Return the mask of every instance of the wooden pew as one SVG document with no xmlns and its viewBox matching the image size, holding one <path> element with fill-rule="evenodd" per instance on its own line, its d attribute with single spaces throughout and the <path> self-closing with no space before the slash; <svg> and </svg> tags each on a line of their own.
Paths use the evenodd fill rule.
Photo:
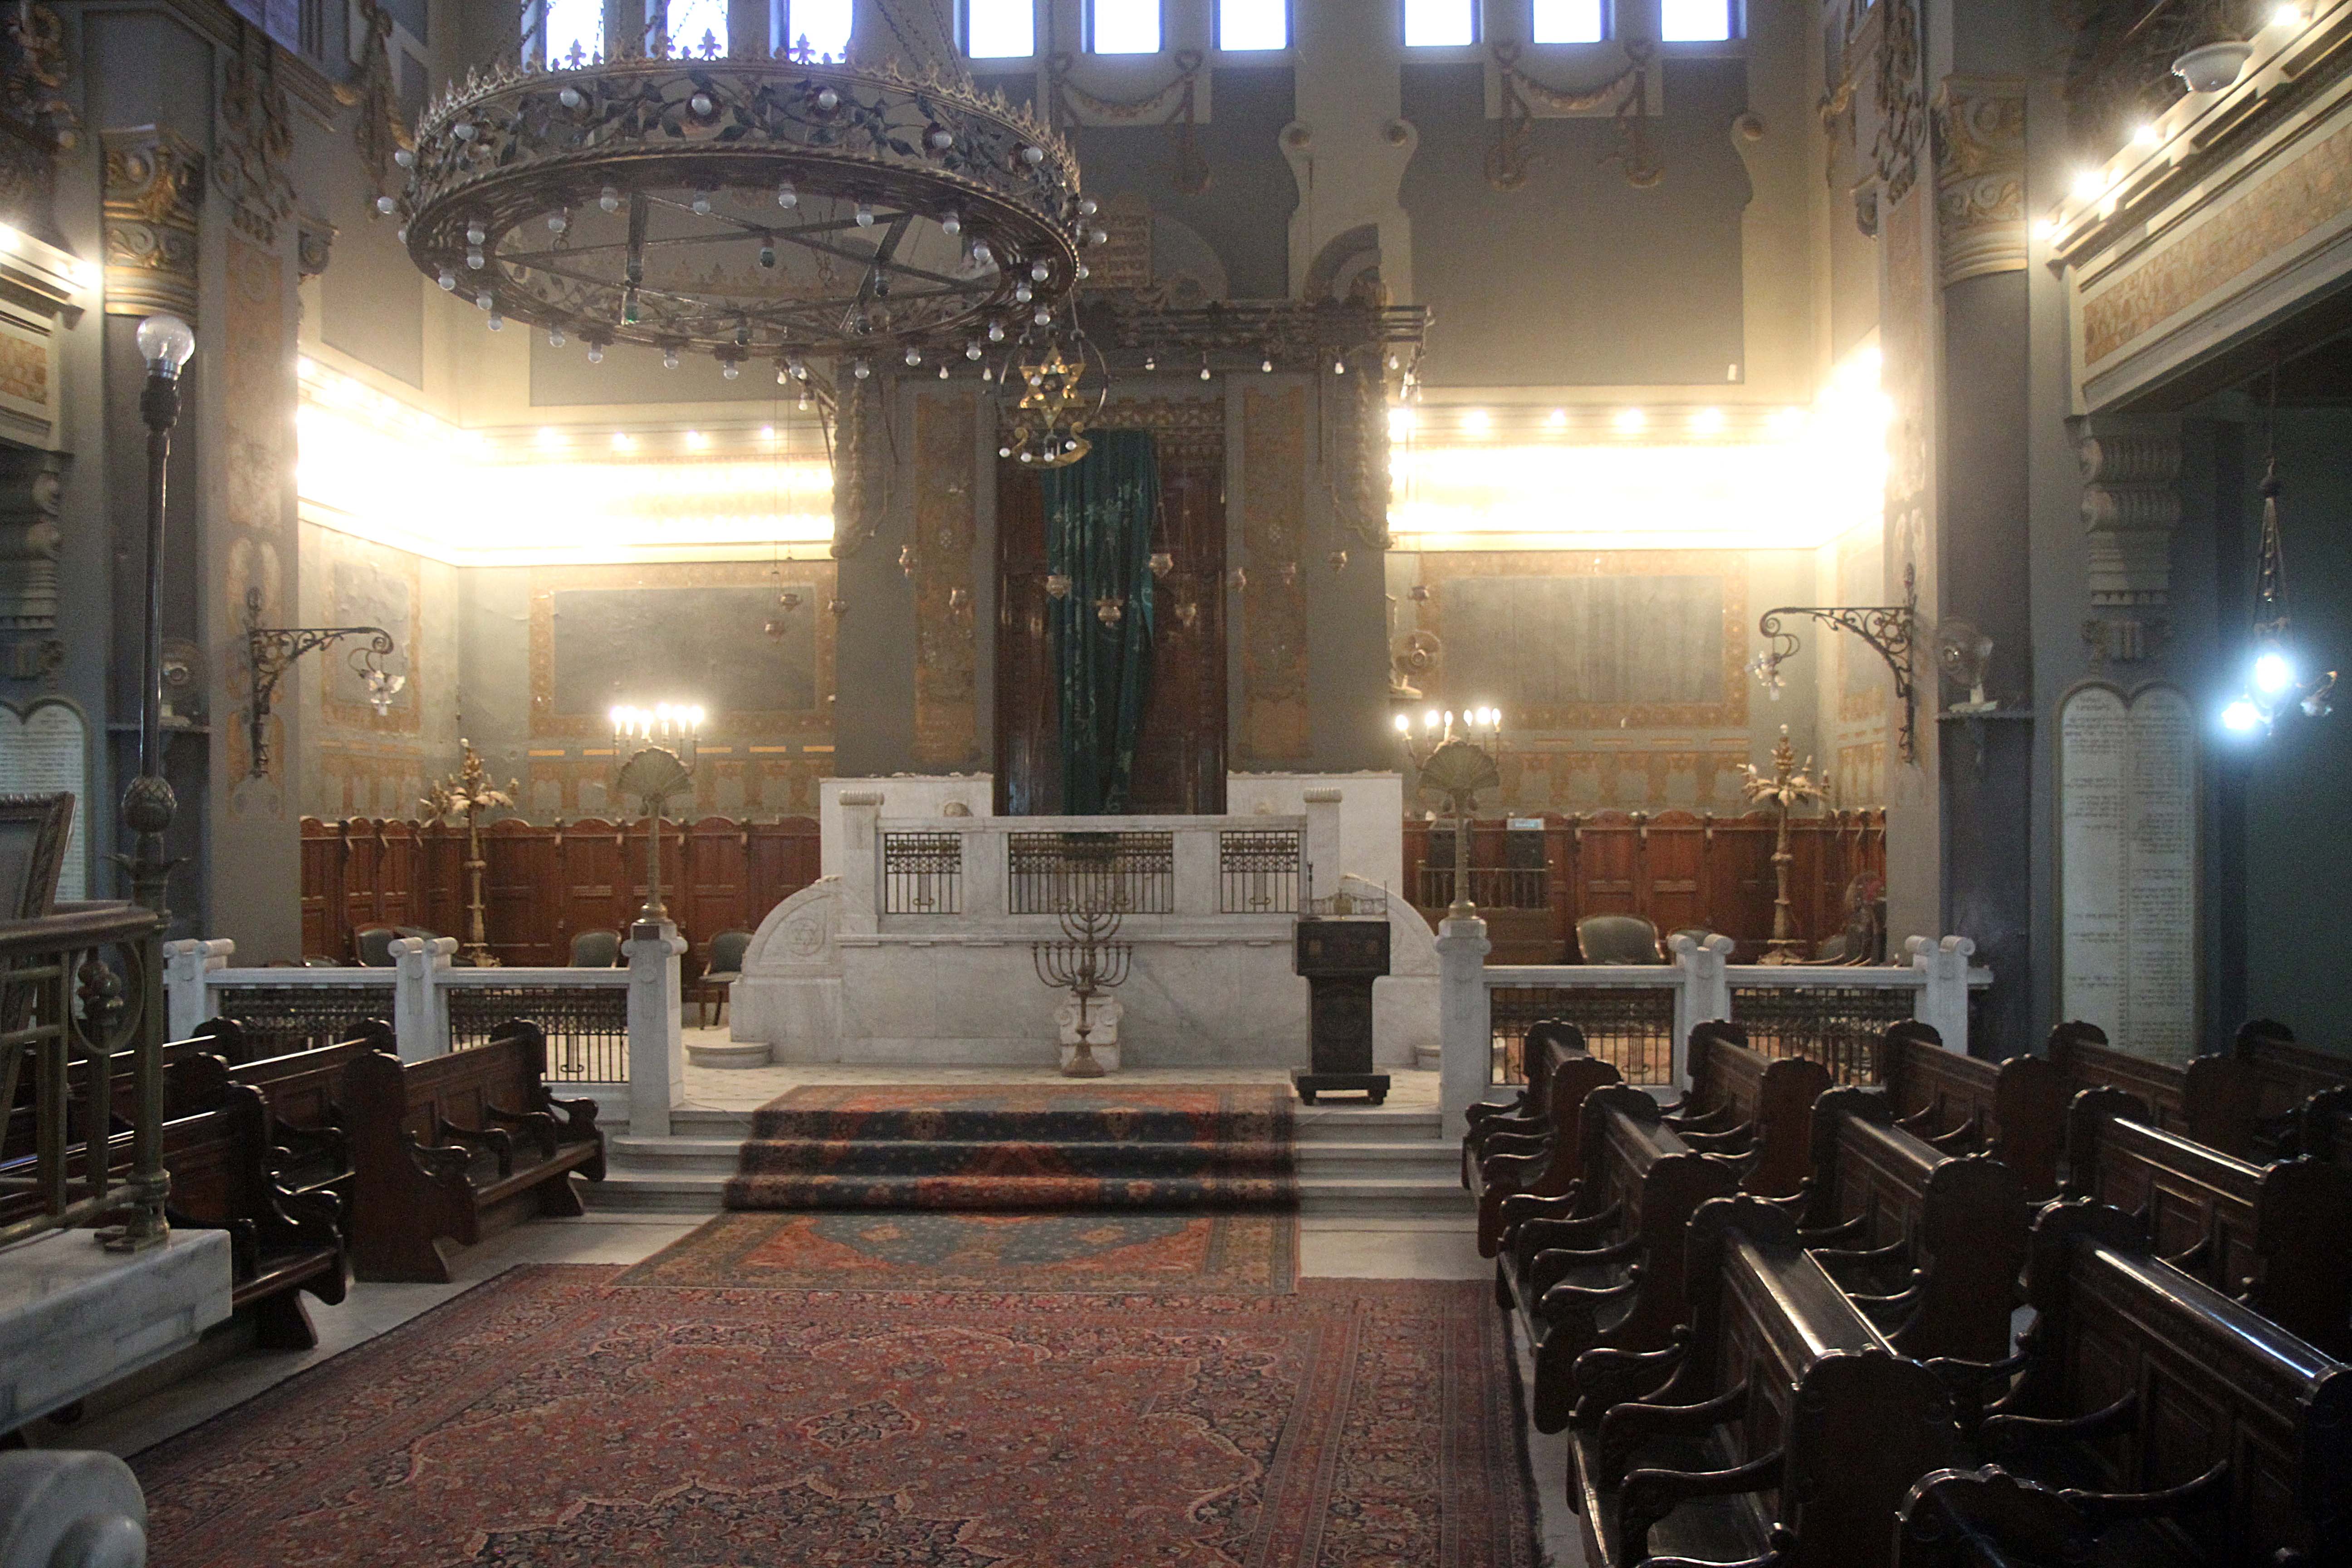
<svg viewBox="0 0 2352 1568">
<path fill-rule="evenodd" d="M 2021 1056 L 1994 1064 L 1947 1050 L 1935 1028 L 1924 1023 L 1904 1021 L 1887 1028 L 1878 1049 L 1878 1082 L 1885 1088 L 1896 1125 L 1950 1152 L 1990 1152 L 2016 1174 L 2028 1198 L 2038 1202 L 2057 1194 L 2060 1163 L 2063 1150 L 2068 1081 L 2056 1065 L 2040 1057 Z"/>
<path fill-rule="evenodd" d="M 348 1207 L 353 1197 L 353 1157 L 339 1108 L 349 1067 L 358 1057 L 378 1051 L 396 1055 L 391 1026 L 378 1020 L 361 1023 L 352 1040 L 273 1057 L 241 1056 L 228 1070 L 229 1078 L 259 1089 L 269 1106 L 282 1178 L 296 1190 L 333 1192 Z M 204 1030 L 238 1030 L 231 1020 L 214 1020 L 202 1026 Z"/>
<path fill-rule="evenodd" d="M 2121 1089 L 2146 1102 L 2158 1126 L 2242 1159 L 2261 1163 L 2294 1152 L 2301 1105 L 2316 1093 L 2352 1082 L 2352 1054 L 2319 1051 L 2295 1043 L 2291 1031 L 2271 1020 L 2256 1019 L 2240 1026 L 2230 1050 L 2174 1064 L 2140 1058 L 2110 1047 L 2102 1030 L 2081 1021 L 2061 1024 L 2053 1030 L 2045 1055 L 2066 1076 L 2071 1094 L 2100 1086 Z"/>
<path fill-rule="evenodd" d="M 2111 1205 L 2064 1199 L 2046 1206 L 2034 1226 L 2026 1291 L 2037 1316 L 2015 1384 L 1977 1427 L 1979 1453 L 2011 1477 L 2055 1494 L 2023 1493 L 1987 1474 L 1927 1479 L 1903 1511 L 1904 1564 L 2005 1562 L 2203 1565 L 2207 1568 L 2323 1568 L 2352 1562 L 2352 1370 L 2237 1302 L 2147 1253 L 2137 1221 Z M 1953 1557 L 1955 1528 L 1965 1544 L 1978 1555 Z"/>
<path fill-rule="evenodd" d="M 1541 1135 L 1548 1130 L 1549 1074 L 1559 1053 L 1547 1047 L 1571 1044 L 1579 1055 L 1586 1050 L 1580 1029 L 1559 1019 L 1547 1019 L 1531 1025 L 1523 1042 L 1522 1055 L 1525 1080 L 1517 1097 L 1507 1104 L 1479 1102 L 1471 1104 L 1464 1112 L 1468 1125 L 1463 1139 L 1462 1178 L 1465 1190 L 1473 1187 L 1475 1171 L 1490 1138 Z"/>
<path fill-rule="evenodd" d="M 1644 1364 L 1595 1352 L 1593 1384 L 1622 1388 L 1596 1426 L 1572 1432 L 1569 1497 L 1581 1517 L 1588 1563 L 1602 1568 L 1712 1563 L 1788 1568 L 1877 1568 L 1889 1561 L 1895 1511 L 1920 1476 L 1956 1463 L 1961 1454 L 1947 1387 L 1922 1363 L 1897 1355 L 1804 1249 L 1784 1207 L 1745 1196 L 1706 1203 L 1692 1219 L 1687 1242 L 1692 1317 L 1685 1341 Z"/>
<path fill-rule="evenodd" d="M 162 1124 L 163 1162 L 170 1182 L 166 1215 L 174 1226 L 226 1229 L 231 1238 L 232 1307 L 253 1322 L 257 1345 L 269 1349 L 310 1349 L 318 1342 L 298 1292 L 307 1292 L 331 1304 L 343 1300 L 349 1278 L 344 1235 L 336 1205 L 287 1190 L 270 1171 L 268 1112 L 257 1092 L 220 1080 L 213 1106 L 174 1116 Z M 110 1133 L 104 1146 L 110 1183 L 119 1188 L 128 1181 L 133 1163 L 134 1133 Z M 37 1208 L 37 1197 L 28 1192 L 0 1197 L 0 1223 Z M 0 1163 L 0 1180 L 29 1175 L 32 1161 L 29 1157 Z M 88 1167 L 89 1145 L 83 1144 L 70 1160 L 76 1175 Z"/>
<path fill-rule="evenodd" d="M 1855 1304 L 1903 1354 L 1996 1361 L 2007 1356 L 2032 1212 L 2017 1174 L 1989 1153 L 1950 1155 L 1895 1124 L 1888 1093 L 1877 1088 L 1849 1087 L 1832 1089 L 1817 1101 L 1813 1111 L 1814 1173 L 1807 1188 L 1802 1237 L 1826 1271 L 1853 1296 Z"/>
<path fill-rule="evenodd" d="M 1539 1431 L 1557 1432 L 1569 1423 L 1576 1405 L 1575 1363 L 1584 1352 L 1602 1345 L 1628 1352 L 1653 1352 L 1666 1346 L 1687 1311 L 1684 1289 L 1684 1237 L 1690 1215 L 1704 1202 L 1737 1190 L 1738 1176 L 1730 1162 L 1696 1152 L 1665 1126 L 1657 1103 L 1643 1089 L 1620 1083 L 1601 1086 L 1585 1097 L 1580 1131 L 1581 1178 L 1568 1218 L 1528 1217 L 1513 1226 L 1507 1249 L 1497 1258 L 1496 1300 L 1504 1311 L 1517 1311 L 1535 1362 L 1532 1415 Z"/>
<path fill-rule="evenodd" d="M 2069 1196 L 2097 1199 L 2139 1218 L 2156 1255 L 2339 1359 L 2352 1358 L 2352 1170 L 2321 1158 L 2296 1157 L 2260 1166 L 2154 1127 L 2148 1106 L 2121 1089 L 2095 1089 L 2080 1093 L 2069 1111 Z"/>
<path fill-rule="evenodd" d="M 340 1108 L 356 1165 L 352 1250 L 361 1279 L 447 1281 L 450 1277 L 439 1241 L 468 1245 L 533 1215 L 575 1215 L 584 1212 L 570 1176 L 604 1179 L 604 1153 L 593 1100 L 556 1100 L 544 1084 L 545 1040 L 536 1025 L 514 1021 L 500 1025 L 488 1044 L 409 1064 L 383 1050 L 363 1051 L 344 1068 L 344 1096 Z"/>
<path fill-rule="evenodd" d="M 1615 1067 L 1586 1054 L 1581 1032 L 1573 1026 L 1549 1020 L 1529 1030 L 1527 1047 L 1531 1063 L 1542 1058 L 1545 1116 L 1537 1131 L 1488 1134 L 1469 1171 L 1469 1187 L 1479 1205 L 1478 1245 L 1481 1257 L 1496 1257 L 1505 1230 L 1504 1204 L 1515 1194 L 1555 1198 L 1571 1193 L 1581 1170 L 1580 1112 L 1587 1095 L 1601 1085 L 1622 1081 Z"/>
<path fill-rule="evenodd" d="M 1767 1197 L 1796 1194 L 1811 1172 L 1811 1114 L 1813 1102 L 1831 1087 L 1832 1079 L 1824 1066 L 1806 1058 L 1774 1058 L 1751 1049 L 1738 1026 L 1718 1021 L 1693 1028 L 1686 1053 L 1690 1088 L 1682 1100 L 1665 1109 L 1665 1121 L 1694 1150 L 1745 1157 L 1743 1190 Z"/>
</svg>

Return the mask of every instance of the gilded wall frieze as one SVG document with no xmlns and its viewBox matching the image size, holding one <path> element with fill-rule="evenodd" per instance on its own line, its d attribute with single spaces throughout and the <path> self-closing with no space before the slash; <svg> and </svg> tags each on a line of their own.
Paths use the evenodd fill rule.
<svg viewBox="0 0 2352 1568">
<path fill-rule="evenodd" d="M 284 166 L 293 149 L 289 101 L 277 73 L 277 47 L 263 34 L 250 26 L 240 28 L 238 47 L 223 61 L 212 175 L 214 185 L 229 203 L 232 221 L 239 230 L 261 245 L 275 245 L 278 226 L 294 211 L 295 192 Z"/>
<path fill-rule="evenodd" d="M 1946 288 L 1970 278 L 2024 269 L 2027 264 L 2027 225 L 2025 205 L 2026 103 L 2023 82 L 2012 79 L 1951 76 L 1938 89 L 1933 117 L 1940 280 Z"/>
<path fill-rule="evenodd" d="M 169 312 L 197 321 L 198 211 L 205 189 L 202 157 L 192 144 L 172 131 L 151 125 L 100 132 L 104 163 L 102 219 L 106 262 L 106 312 L 136 316 Z"/>
<path fill-rule="evenodd" d="M 1222 397 L 1112 397 L 1095 424 L 1098 428 L 1150 431 L 1162 462 L 1221 464 L 1225 449 L 1225 403 Z"/>
<path fill-rule="evenodd" d="M 1916 181 L 1919 151 L 1927 137 L 1927 121 L 1917 0 L 1883 0 L 1885 16 L 1876 59 L 1874 95 L 1878 121 L 1873 150 L 1873 167 L 1884 187 L 1886 205 L 1900 203 Z"/>
</svg>

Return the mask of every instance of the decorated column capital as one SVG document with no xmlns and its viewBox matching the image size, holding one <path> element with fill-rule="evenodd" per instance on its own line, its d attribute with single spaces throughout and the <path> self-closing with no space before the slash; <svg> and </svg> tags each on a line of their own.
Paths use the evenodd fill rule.
<svg viewBox="0 0 2352 1568">
<path fill-rule="evenodd" d="M 198 321 L 198 211 L 205 189 L 202 156 L 192 143 L 168 129 L 150 125 L 101 131 L 104 173 L 102 217 L 106 273 L 105 311 L 116 315 L 177 314 L 193 324 Z"/>
<path fill-rule="evenodd" d="M 2017 79 L 1953 75 L 1944 79 L 1934 101 L 1932 115 L 1940 282 L 1946 287 L 1979 276 L 2023 270 L 2027 264 L 2027 226 L 2024 195 L 2026 113 L 2025 84 Z"/>
</svg>

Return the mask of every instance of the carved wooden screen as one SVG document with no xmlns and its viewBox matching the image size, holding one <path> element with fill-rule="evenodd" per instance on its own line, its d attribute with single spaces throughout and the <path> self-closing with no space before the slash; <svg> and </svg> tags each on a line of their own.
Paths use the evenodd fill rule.
<svg viewBox="0 0 2352 1568">
<path fill-rule="evenodd" d="M 1137 814 L 1221 814 L 1224 808 L 1226 700 L 1223 573 L 1225 521 L 1223 432 L 1194 409 L 1222 411 L 1222 404 L 1152 405 L 1135 423 L 1157 436 L 1164 520 L 1158 543 L 1174 557 L 1174 568 L 1155 585 L 1156 637 L 1151 678 L 1130 789 L 1130 810 Z M 1058 712 L 1045 585 L 1044 512 L 1039 476 L 1007 465 L 1000 468 L 997 518 L 1000 565 L 995 710 L 996 810 L 1008 815 L 1055 815 L 1062 809 L 1058 752 Z M 1185 605 L 1192 606 L 1192 624 L 1184 625 Z"/>
</svg>

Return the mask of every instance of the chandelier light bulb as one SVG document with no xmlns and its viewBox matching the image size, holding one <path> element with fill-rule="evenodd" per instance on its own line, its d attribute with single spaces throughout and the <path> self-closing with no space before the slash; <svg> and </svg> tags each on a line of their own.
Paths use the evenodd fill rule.
<svg viewBox="0 0 2352 1568">
<path fill-rule="evenodd" d="M 601 364 L 604 357 L 604 351 L 602 344 L 591 342 L 585 356 L 588 363 L 593 365 Z"/>
<path fill-rule="evenodd" d="M 568 340 L 561 326 L 551 328 L 548 336 L 548 343 L 551 348 L 561 349 L 566 346 Z"/>
<path fill-rule="evenodd" d="M 569 226 L 568 208 L 550 215 L 547 220 L 547 226 L 551 233 L 560 234 L 565 232 Z"/>
<path fill-rule="evenodd" d="M 904 358 L 906 363 L 910 367 L 919 366 L 922 362 L 922 356 L 919 347 L 910 344 L 906 351 Z"/>
<path fill-rule="evenodd" d="M 1087 237 L 1087 243 L 1097 247 L 1107 244 L 1109 237 L 1106 229 L 1097 226 L 1088 231 Z"/>
<path fill-rule="evenodd" d="M 853 374 L 856 379 L 862 382 L 869 378 L 872 373 L 871 368 L 867 362 L 862 358 L 855 361 L 853 364 Z"/>
<path fill-rule="evenodd" d="M 1262 373 L 1271 374 L 1275 368 L 1270 357 L 1262 359 L 1261 367 Z"/>
<path fill-rule="evenodd" d="M 2258 656 L 2252 667 L 2253 683 L 2258 689 L 2267 694 L 2275 694 L 2286 690 L 2294 682 L 2294 672 L 2290 661 L 2279 652 L 2270 651 Z"/>
<path fill-rule="evenodd" d="M 667 370 L 676 370 L 680 363 L 678 354 L 675 349 L 666 349 L 663 353 L 662 365 Z"/>
<path fill-rule="evenodd" d="M 968 342 L 964 351 L 965 357 L 970 361 L 977 361 L 981 359 L 983 352 L 979 340 L 974 339 Z"/>
<path fill-rule="evenodd" d="M 926 134 L 926 143 L 933 152 L 944 152 L 951 146 L 954 139 L 952 133 L 942 127 L 934 126 Z"/>
<path fill-rule="evenodd" d="M 952 236 L 960 234 L 962 226 L 960 215 L 955 209 L 950 208 L 940 220 L 940 226 L 944 233 Z"/>
<path fill-rule="evenodd" d="M 1205 382 L 1212 379 L 1212 372 L 1205 360 L 1199 370 L 1199 379 Z"/>
<path fill-rule="evenodd" d="M 1013 291 L 1013 298 L 1016 302 L 1026 303 L 1034 297 L 1034 291 L 1028 283 L 1024 282 L 1016 285 Z"/>
<path fill-rule="evenodd" d="M 397 243 L 404 247 L 407 243 L 409 231 L 407 225 L 403 224 L 395 229 L 395 238 Z"/>
<path fill-rule="evenodd" d="M 1034 313 L 1033 320 L 1035 324 L 1042 326 L 1050 324 L 1053 318 L 1051 309 L 1041 303 Z"/>
<path fill-rule="evenodd" d="M 460 121 L 452 126 L 452 134 L 462 142 L 470 142 L 477 136 L 477 129 L 471 122 Z"/>
<path fill-rule="evenodd" d="M 787 368 L 791 376 L 796 380 L 806 381 L 808 374 L 803 361 L 798 353 L 788 356 Z"/>
<path fill-rule="evenodd" d="M 1083 261 L 1076 264 L 1074 271 L 1074 275 L 1076 279 L 1083 281 L 1090 276 L 1090 269 Z"/>
<path fill-rule="evenodd" d="M 1050 276 L 1051 268 L 1048 263 L 1042 258 L 1033 261 L 1029 269 L 1030 278 L 1036 282 L 1045 282 Z"/>
<path fill-rule="evenodd" d="M 697 117 L 709 118 L 714 111 L 716 107 L 714 100 L 707 93 L 698 92 L 690 96 L 688 107 Z"/>
<path fill-rule="evenodd" d="M 559 101 L 565 110 L 576 110 L 582 107 L 584 98 L 577 88 L 567 86 L 559 91 Z"/>
<path fill-rule="evenodd" d="M 797 207 L 799 198 L 793 181 L 787 179 L 780 183 L 777 195 L 777 203 L 780 207 L 786 209 Z"/>
<path fill-rule="evenodd" d="M 829 113 L 838 108 L 840 101 L 840 96 L 837 90 L 829 86 L 819 90 L 815 102 L 821 110 Z"/>
<path fill-rule="evenodd" d="M 1347 373 L 1347 366 L 1344 358 L 1335 357 L 1332 367 L 1332 373 L 1335 376 L 1343 375 Z"/>
<path fill-rule="evenodd" d="M 395 150 L 394 156 L 395 163 L 400 167 L 405 169 L 413 168 L 415 161 L 415 155 L 412 149 L 404 147 Z"/>
<path fill-rule="evenodd" d="M 2260 722 L 2260 712 L 2247 697 L 2240 696 L 2229 703 L 2221 713 L 2221 721 L 2224 727 L 2234 731 L 2243 732 L 2252 731 Z"/>
<path fill-rule="evenodd" d="M 2304 698 L 2300 705 L 2302 710 L 2306 717 L 2314 719 L 2325 718 L 2332 712 L 2332 702 L 2330 699 L 2331 682 L 2311 691 Z"/>
<path fill-rule="evenodd" d="M 615 212 L 620 205 L 620 195 L 615 187 L 608 184 L 602 189 L 598 198 L 598 205 L 602 210 L 609 214 Z"/>
<path fill-rule="evenodd" d="M 992 249 L 985 240 L 978 240 L 972 245 L 971 253 L 973 261 L 978 267 L 986 268 L 993 264 Z"/>
<path fill-rule="evenodd" d="M 1092 217 L 1098 210 L 1098 203 L 1093 197 L 1084 197 L 1079 200 L 1077 209 L 1081 216 Z"/>
<path fill-rule="evenodd" d="M 1006 335 L 1003 322 L 992 321 L 989 325 L 987 334 L 989 342 L 1000 343 L 1003 342 Z"/>
<path fill-rule="evenodd" d="M 1045 156 L 1045 152 L 1042 147 L 1033 144 L 1024 148 L 1021 155 L 1024 162 L 1033 167 L 1042 164 Z"/>
<path fill-rule="evenodd" d="M 691 209 L 698 216 L 707 216 L 712 211 L 712 200 L 709 192 L 698 191 L 692 199 Z"/>
<path fill-rule="evenodd" d="M 439 271 L 437 280 L 440 288 L 446 291 L 453 291 L 457 289 L 457 280 L 454 271 L 445 266 Z"/>
<path fill-rule="evenodd" d="M 469 223 L 465 232 L 468 244 L 477 247 L 483 245 L 487 238 L 487 228 L 478 219 Z"/>
<path fill-rule="evenodd" d="M 861 229 L 873 226 L 875 220 L 875 215 L 869 205 L 859 203 L 855 210 L 855 222 Z"/>
<path fill-rule="evenodd" d="M 501 331 L 505 321 L 499 312 L 493 309 L 488 316 L 487 324 L 489 331 Z"/>
<path fill-rule="evenodd" d="M 943 362 L 938 368 L 938 378 L 943 380 L 950 379 L 949 366 Z"/>
<path fill-rule="evenodd" d="M 731 360 L 721 363 L 722 378 L 730 382 L 737 380 L 740 375 L 740 365 L 737 362 Z"/>
<path fill-rule="evenodd" d="M 473 269 L 482 269 L 486 265 L 486 255 L 479 247 L 472 247 L 467 251 L 466 258 L 467 266 Z"/>
<path fill-rule="evenodd" d="M 480 310 L 488 311 L 493 308 L 494 302 L 493 295 L 487 291 L 477 293 L 474 302 Z"/>
<path fill-rule="evenodd" d="M 773 269 L 777 264 L 777 251 L 772 242 L 763 242 L 758 249 L 758 265 L 764 269 Z"/>
<path fill-rule="evenodd" d="M 391 195 L 380 195 L 376 200 L 374 205 L 378 214 L 390 216 L 396 209 L 397 204 Z"/>
<path fill-rule="evenodd" d="M 1147 352 L 1143 363 L 1143 367 L 1147 372 L 1157 371 L 1156 353 Z"/>
</svg>

